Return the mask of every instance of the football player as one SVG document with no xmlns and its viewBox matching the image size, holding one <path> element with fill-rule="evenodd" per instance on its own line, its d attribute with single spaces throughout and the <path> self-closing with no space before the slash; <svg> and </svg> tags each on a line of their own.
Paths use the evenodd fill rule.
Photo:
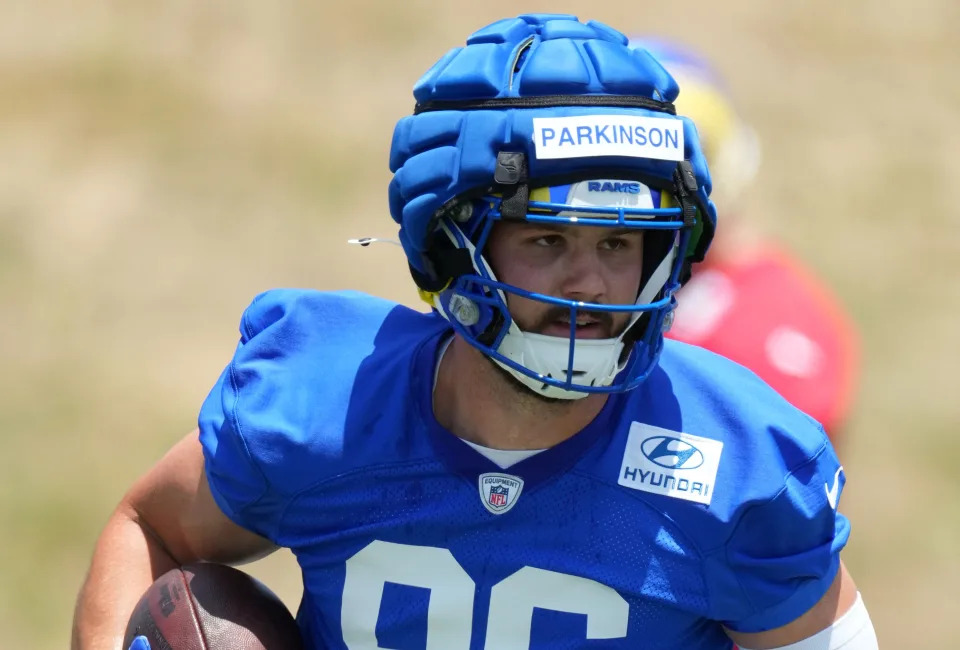
<svg viewBox="0 0 960 650">
<path fill-rule="evenodd" d="M 74 648 L 114 648 L 135 601 L 152 580 L 172 567 L 200 559 L 235 564 L 284 546 L 294 550 L 305 587 L 297 618 L 308 648 L 396 648 L 520 650 L 535 648 L 726 649 L 732 646 L 802 650 L 873 650 L 878 646 L 863 602 L 840 557 L 851 527 L 836 508 L 845 482 L 842 469 L 821 427 L 744 368 L 701 348 L 663 340 L 679 288 L 709 246 L 715 226 L 710 181 L 693 122 L 674 114 L 677 84 L 655 59 L 609 27 L 570 16 L 536 14 L 494 22 L 442 57 L 414 86 L 415 113 L 398 121 L 392 142 L 389 203 L 413 278 L 432 311 L 424 313 L 359 293 L 276 290 L 258 296 L 242 316 L 239 347 L 199 412 L 199 431 L 185 437 L 126 493 L 99 540 L 76 610 Z"/>
<path fill-rule="evenodd" d="M 712 194 L 724 221 L 703 263 L 678 295 L 679 304 L 669 337 L 708 348 L 751 369 L 793 404 L 822 423 L 837 448 L 840 444 L 857 382 L 859 347 L 856 330 L 842 305 L 823 281 L 797 257 L 762 233 L 744 209 L 742 194 L 755 178 L 761 157 L 758 137 L 737 113 L 724 80 L 708 61 L 684 45 L 660 38 L 634 38 L 630 45 L 648 50 L 670 72 L 682 90 L 676 101 L 677 111 L 695 121 L 716 190 Z"/>
</svg>

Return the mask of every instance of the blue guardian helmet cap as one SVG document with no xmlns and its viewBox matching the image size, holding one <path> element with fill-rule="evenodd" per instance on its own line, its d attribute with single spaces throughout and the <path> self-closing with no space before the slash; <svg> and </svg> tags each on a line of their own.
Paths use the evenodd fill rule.
<svg viewBox="0 0 960 650">
<path fill-rule="evenodd" d="M 676 83 L 660 64 L 643 49 L 630 49 L 626 36 L 598 22 L 581 23 L 575 16 L 533 14 L 498 21 L 472 34 L 465 45 L 447 52 L 414 86 L 415 110 L 396 124 L 390 156 L 390 211 L 400 226 L 400 239 L 421 296 L 467 340 L 533 391 L 548 398 L 576 399 L 592 393 L 630 390 L 644 380 L 655 366 L 675 305 L 674 293 L 689 277 L 692 263 L 702 260 L 713 235 L 717 215 L 710 199 L 710 178 L 693 123 L 675 114 Z M 535 293 L 501 282 L 483 254 L 491 232 L 499 220 L 562 225 L 644 230 L 643 271 L 635 302 L 628 304 L 598 304 Z M 570 336 L 548 336 L 521 330 L 510 314 L 509 296 L 519 296 L 569 311 Z M 577 314 L 586 312 L 629 313 L 628 326 L 613 339 L 577 339 Z"/>
</svg>

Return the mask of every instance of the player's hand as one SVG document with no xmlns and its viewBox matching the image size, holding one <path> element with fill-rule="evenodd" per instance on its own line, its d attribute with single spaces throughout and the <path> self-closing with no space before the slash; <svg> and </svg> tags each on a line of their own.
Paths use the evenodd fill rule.
<svg viewBox="0 0 960 650">
<path fill-rule="evenodd" d="M 145 636 L 137 636 L 132 642 L 128 650 L 152 650 L 149 642 Z"/>
</svg>

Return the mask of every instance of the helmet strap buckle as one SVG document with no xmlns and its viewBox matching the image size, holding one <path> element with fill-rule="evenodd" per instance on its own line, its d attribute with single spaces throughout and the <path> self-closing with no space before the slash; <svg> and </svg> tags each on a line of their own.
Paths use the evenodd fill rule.
<svg viewBox="0 0 960 650">
<path fill-rule="evenodd" d="M 508 152 L 502 151 L 498 153 L 494 176 L 494 180 L 501 190 L 502 200 L 500 206 L 500 211 L 502 218 L 510 220 L 523 220 L 526 216 L 529 199 L 528 168 L 525 154 L 520 152 Z"/>
</svg>

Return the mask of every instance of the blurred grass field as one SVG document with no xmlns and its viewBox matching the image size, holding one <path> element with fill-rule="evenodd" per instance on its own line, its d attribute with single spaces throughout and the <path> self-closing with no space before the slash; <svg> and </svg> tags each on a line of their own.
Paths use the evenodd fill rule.
<svg viewBox="0 0 960 650">
<path fill-rule="evenodd" d="M 480 25 L 522 11 L 513 3 L 375 2 L 186 2 L 14 0 L 0 5 L 0 430 L 0 648 L 51 650 L 68 644 L 73 601 L 101 526 L 128 484 L 193 426 L 198 406 L 233 350 L 240 313 L 255 293 L 273 286 L 350 287 L 415 304 L 399 248 L 349 248 L 348 236 L 394 234 L 386 209 L 387 157 L 393 123 L 412 108 L 411 85 L 434 60 Z M 637 3 L 598 0 L 586 7 L 570 2 L 529 2 L 522 10 L 572 12 L 631 32 L 681 37 L 714 59 L 764 143 L 765 161 L 748 206 L 767 230 L 783 238 L 835 287 L 863 331 L 863 368 L 856 413 L 842 451 L 849 478 L 842 506 L 855 530 L 845 557 L 871 610 L 883 648 L 960 648 L 960 634 L 950 617 L 960 610 L 960 473 L 960 400 L 956 399 L 960 302 L 960 212 L 955 192 L 960 175 L 960 59 L 953 37 L 960 22 L 960 6 L 952 0 L 811 2 Z M 296 607 L 298 576 L 288 554 L 249 567 Z"/>
</svg>

